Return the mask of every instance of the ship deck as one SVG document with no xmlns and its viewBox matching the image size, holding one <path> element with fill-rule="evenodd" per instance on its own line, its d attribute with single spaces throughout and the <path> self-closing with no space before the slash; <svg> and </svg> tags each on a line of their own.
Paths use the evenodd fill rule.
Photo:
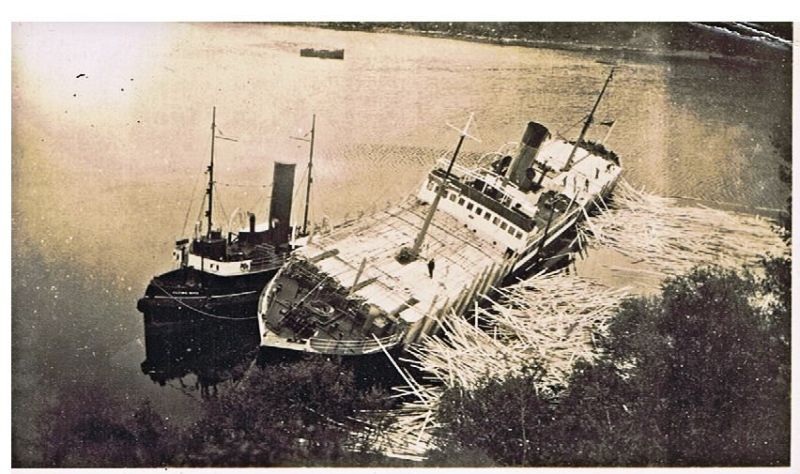
<svg viewBox="0 0 800 474">
<path fill-rule="evenodd" d="M 397 206 L 344 224 L 327 233 L 313 236 L 310 243 L 297 252 L 347 288 L 352 287 L 362 261 L 367 261 L 358 281 L 358 288 L 355 294 L 378 306 L 391 315 L 397 315 L 409 323 L 415 323 L 433 308 L 442 306 L 450 299 L 456 298 L 463 288 L 471 284 L 493 263 L 502 261 L 504 249 L 500 244 L 485 240 L 446 213 L 439 212 L 435 214 L 418 259 L 412 263 L 401 264 L 394 258 L 403 246 L 411 247 L 423 223 L 430 206 L 411 198 Z M 435 263 L 433 278 L 429 277 L 428 262 L 432 258 Z"/>
</svg>

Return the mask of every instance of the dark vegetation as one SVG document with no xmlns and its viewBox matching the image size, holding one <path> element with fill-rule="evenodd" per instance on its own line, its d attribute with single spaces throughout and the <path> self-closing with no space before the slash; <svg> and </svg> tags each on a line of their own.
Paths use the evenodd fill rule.
<svg viewBox="0 0 800 474">
<path fill-rule="evenodd" d="M 353 372 L 336 361 L 313 358 L 269 366 L 260 370 L 256 369 L 236 387 L 204 401 L 202 415 L 194 422 L 181 426 L 158 414 L 144 401 L 134 408 L 120 404 L 106 395 L 89 390 L 64 397 L 45 417 L 45 428 L 41 441 L 43 460 L 40 467 L 276 466 L 347 466 L 384 463 L 383 458 L 372 451 L 374 431 L 364 430 L 365 411 L 386 409 L 386 394 L 381 388 L 357 388 Z M 374 415 L 369 419 L 379 433 L 381 424 L 390 421 Z M 363 434 L 354 437 L 356 431 Z"/>
<path fill-rule="evenodd" d="M 448 37 L 510 45 L 530 45 L 570 49 L 619 49 L 631 52 L 638 51 L 658 52 L 663 54 L 693 52 L 724 56 L 735 56 L 764 59 L 782 58 L 791 61 L 788 46 L 764 39 L 764 35 L 755 34 L 747 28 L 733 23 L 639 22 L 383 22 L 338 22 L 334 23 L 314 23 L 315 26 L 346 30 L 403 32 Z M 788 40 L 792 39 L 792 23 L 760 23 L 754 28 Z"/>
<path fill-rule="evenodd" d="M 567 388 L 557 387 L 537 393 L 533 386 L 541 379 L 542 370 L 534 365 L 523 375 L 503 381 L 489 379 L 482 388 L 471 392 L 455 388 L 446 393 L 439 414 L 441 448 L 431 461 L 443 464 L 459 464 L 462 459 L 487 459 L 501 465 L 612 466 L 758 466 L 789 465 L 790 319 L 788 273 L 785 268 L 763 280 L 730 270 L 706 267 L 666 282 L 660 297 L 627 300 L 600 345 L 607 354 L 600 364 L 578 366 Z M 768 269 L 780 264 L 775 260 L 769 260 Z"/>
</svg>

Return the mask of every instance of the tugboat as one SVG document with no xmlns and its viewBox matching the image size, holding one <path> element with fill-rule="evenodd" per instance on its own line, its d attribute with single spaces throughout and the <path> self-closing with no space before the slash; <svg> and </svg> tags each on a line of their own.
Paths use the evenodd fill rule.
<svg viewBox="0 0 800 474">
<path fill-rule="evenodd" d="M 292 239 L 292 234 L 299 234 L 290 224 L 294 183 L 295 164 L 275 162 L 268 222 L 256 225 L 256 214 L 248 213 L 249 226 L 223 235 L 222 230 L 214 227 L 212 218 L 215 183 L 214 178 L 214 144 L 217 132 L 214 109 L 212 117 L 211 158 L 207 169 L 208 183 L 205 195 L 208 207 L 205 212 L 207 231 L 202 233 L 196 228 L 194 238 L 177 240 L 172 258 L 179 268 L 155 277 L 151 280 L 142 298 L 138 300 L 137 309 L 143 313 L 149 328 L 200 320 L 253 320 L 256 316 L 256 310 L 260 292 L 284 263 L 288 253 L 298 245 L 299 239 Z M 306 202 L 310 191 L 310 169 L 313 152 L 314 126 L 312 121 L 311 138 L 311 150 L 309 161 L 309 184 L 306 194 Z"/>
<path fill-rule="evenodd" d="M 541 123 L 529 122 L 520 144 L 499 151 L 493 163 L 469 168 L 455 163 L 473 116 L 463 129 L 451 160 L 440 160 L 429 174 L 414 199 L 315 236 L 313 231 L 304 248 L 297 250 L 264 289 L 258 306 L 258 320 L 262 347 L 347 356 L 359 356 L 396 348 L 400 350 L 432 333 L 443 318 L 458 317 L 492 286 L 523 275 L 543 264 L 549 248 L 613 191 L 621 172 L 619 157 L 600 144 L 584 140 L 599 104 L 614 74 L 612 69 L 575 142 L 553 136 Z"/>
</svg>

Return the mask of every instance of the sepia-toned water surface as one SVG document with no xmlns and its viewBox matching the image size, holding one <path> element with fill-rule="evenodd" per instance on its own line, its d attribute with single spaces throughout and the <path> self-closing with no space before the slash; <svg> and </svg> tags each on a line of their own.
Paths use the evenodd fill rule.
<svg viewBox="0 0 800 474">
<path fill-rule="evenodd" d="M 27 443 L 36 433 L 39 414 L 64 394 L 89 385 L 129 400 L 151 399 L 158 410 L 182 416 L 195 409 L 194 397 L 174 385 L 156 383 L 140 366 L 145 357 L 143 322 L 134 305 L 151 276 L 169 269 L 173 240 L 191 231 L 199 215 L 210 145 L 211 110 L 217 106 L 216 121 L 222 135 L 237 141 L 216 141 L 217 222 L 225 228 L 235 209 L 254 211 L 265 220 L 273 160 L 298 162 L 296 199 L 301 200 L 308 144 L 289 138 L 306 134 L 316 113 L 316 139 L 311 219 L 341 220 L 344 216 L 398 200 L 414 190 L 433 161 L 455 145 L 457 134 L 447 123 L 460 127 L 473 111 L 477 122 L 470 132 L 482 141 L 466 141 L 464 152 L 483 154 L 520 138 L 527 120 L 535 120 L 574 139 L 578 122 L 588 112 L 614 60 L 621 63 L 597 117 L 618 120 L 607 145 L 621 155 L 627 180 L 658 194 L 690 197 L 753 208 L 781 208 L 788 192 L 777 173 L 781 160 L 773 141 L 788 136 L 791 98 L 790 66 L 756 61 L 710 61 L 642 54 L 621 60 L 615 52 L 582 52 L 502 46 L 392 34 L 346 32 L 300 27 L 242 24 L 14 24 L 12 49 L 13 411 L 15 457 L 23 461 L 33 455 Z M 300 48 L 345 48 L 344 61 L 299 57 Z M 597 127 L 590 136 L 601 139 L 606 129 Z"/>
</svg>

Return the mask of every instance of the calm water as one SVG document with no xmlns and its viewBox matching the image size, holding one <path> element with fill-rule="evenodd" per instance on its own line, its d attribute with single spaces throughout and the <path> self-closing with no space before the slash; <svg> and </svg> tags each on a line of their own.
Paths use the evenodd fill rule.
<svg viewBox="0 0 800 474">
<path fill-rule="evenodd" d="M 254 209 L 264 220 L 273 160 L 298 161 L 298 183 L 308 151 L 306 144 L 287 138 L 308 131 L 312 113 L 318 114 L 313 218 L 341 219 L 345 214 L 393 201 L 414 190 L 432 161 L 455 144 L 456 135 L 445 123 L 460 125 L 474 111 L 480 143 L 467 142 L 464 151 L 483 154 L 518 138 L 531 118 L 573 137 L 579 131 L 573 126 L 589 109 L 609 69 L 598 61 L 617 60 L 612 53 L 585 53 L 497 46 L 399 35 L 341 32 L 295 27 L 236 25 L 106 25 L 22 24 L 13 27 L 13 251 L 12 288 L 14 452 L 20 461 L 35 459 L 27 443 L 36 430 L 35 416 L 62 394 L 89 385 L 126 400 L 151 399 L 162 413 L 189 416 L 206 387 L 231 378 L 250 361 L 253 339 L 245 334 L 238 345 L 223 341 L 199 342 L 190 335 L 148 342 L 135 302 L 152 275 L 168 270 L 172 241 L 190 228 L 198 217 L 203 174 L 209 154 L 211 107 L 217 105 L 217 122 L 223 134 L 239 141 L 218 141 L 219 215 Z M 772 138 L 786 136 L 790 127 L 791 65 L 719 63 L 685 59 L 629 56 L 617 74 L 598 116 L 619 121 L 607 143 L 622 156 L 628 180 L 651 191 L 756 207 L 782 208 L 788 191 L 778 178 L 779 159 Z M 345 61 L 300 58 L 301 47 L 345 48 Z M 151 352 L 189 354 L 173 366 Z"/>
</svg>

